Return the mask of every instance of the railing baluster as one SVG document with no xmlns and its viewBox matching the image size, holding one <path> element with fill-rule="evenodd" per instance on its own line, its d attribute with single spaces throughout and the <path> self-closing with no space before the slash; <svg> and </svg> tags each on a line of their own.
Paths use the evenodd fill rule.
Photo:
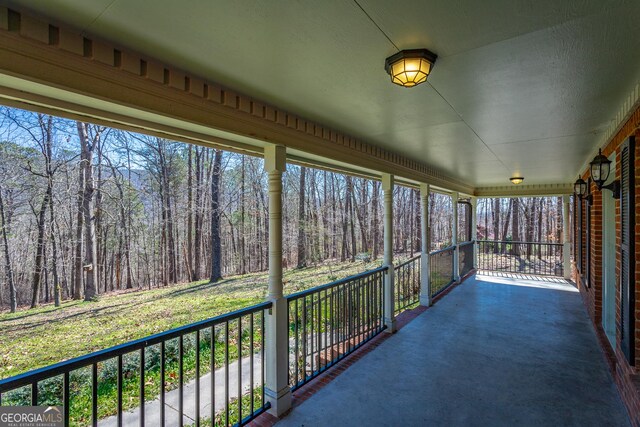
<svg viewBox="0 0 640 427">
<path fill-rule="evenodd" d="M 212 426 L 215 425 L 215 389 L 215 347 L 216 343 L 215 330 L 215 325 L 213 325 L 210 332 L 211 334 L 210 357 L 210 370 L 211 374 L 210 378 L 211 396 L 211 400 L 210 417 L 212 421 Z"/>
<path fill-rule="evenodd" d="M 238 383 L 237 387 L 238 395 L 238 422 L 240 425 L 242 418 L 242 317 L 238 317 L 238 335 L 237 342 L 238 360 L 237 365 L 237 377 Z"/>
<path fill-rule="evenodd" d="M 300 380 L 300 372 L 299 361 L 300 357 L 299 352 L 299 343 L 300 339 L 299 322 L 299 301 L 297 298 L 295 301 L 295 307 L 294 330 L 294 361 L 295 365 L 294 378 L 294 385 L 298 384 Z"/>
<path fill-rule="evenodd" d="M 265 365 L 264 361 L 265 347 L 264 339 L 265 335 L 265 313 L 266 312 L 262 311 L 261 320 L 261 361 L 262 379 L 262 383 L 261 404 L 264 408 L 265 404 L 265 386 L 264 388 L 265 380 Z"/>
<path fill-rule="evenodd" d="M 322 323 L 324 331 L 323 330 L 324 343 L 323 347 L 324 351 L 324 368 L 327 369 L 328 353 L 328 333 L 329 329 L 328 324 L 328 292 L 326 289 L 324 293 L 323 318 Z"/>
<path fill-rule="evenodd" d="M 33 406 L 37 406 L 38 404 L 38 382 L 36 381 L 31 384 L 31 405 Z"/>
<path fill-rule="evenodd" d="M 303 333 L 302 334 L 302 361 L 303 375 L 302 381 L 306 383 L 307 375 L 306 363 L 307 357 L 307 300 L 306 296 L 301 300 L 303 301 L 302 314 Z"/>
<path fill-rule="evenodd" d="M 70 411 L 70 375 L 68 371 L 63 374 L 63 403 L 64 401 L 63 410 L 63 415 L 64 425 L 67 426 L 69 425 Z"/>
<path fill-rule="evenodd" d="M 315 371 L 314 367 L 315 367 L 314 355 L 315 349 L 314 340 L 315 336 L 314 325 L 315 316 L 314 318 L 315 310 L 315 294 L 310 294 L 310 312 L 309 316 L 310 322 L 310 333 L 309 337 L 310 349 L 310 368 L 311 372 Z"/>
<path fill-rule="evenodd" d="M 160 402 L 160 419 L 161 427 L 165 427 L 165 406 L 166 372 L 166 366 L 165 368 L 166 360 L 166 346 L 165 341 L 160 343 L 160 379 L 161 383 Z"/>
<path fill-rule="evenodd" d="M 97 396 L 98 396 L 97 390 L 98 386 L 98 380 L 97 363 L 93 363 L 92 366 L 92 426 L 97 427 L 98 423 L 98 400 Z"/>
<path fill-rule="evenodd" d="M 139 373 L 140 381 L 139 386 L 140 402 L 140 426 L 144 427 L 145 423 L 145 412 L 144 408 L 145 398 L 145 349 L 143 346 L 140 350 L 140 360 Z"/>
<path fill-rule="evenodd" d="M 229 321 L 226 321 L 225 324 L 225 421 L 226 425 L 230 425 L 230 420 L 229 389 L 229 327 Z"/>
<path fill-rule="evenodd" d="M 349 325 L 348 330 L 349 344 L 348 349 L 350 353 L 353 348 L 354 324 L 354 312 L 353 308 L 354 294 L 353 286 L 348 286 L 348 304 L 347 302 L 348 308 L 348 323 Z"/>
<path fill-rule="evenodd" d="M 317 336 L 318 344 L 317 342 L 318 364 L 317 368 L 320 372 L 322 369 L 321 353 L 322 351 L 322 311 L 322 301 L 321 294 L 319 291 L 318 296 L 317 321 L 318 321 L 317 329 Z"/>
<path fill-rule="evenodd" d="M 250 358 L 250 380 L 249 378 L 251 396 L 250 401 L 250 413 L 253 414 L 254 410 L 254 315 L 252 312 L 250 315 L 250 348 L 249 352 Z"/>
<path fill-rule="evenodd" d="M 369 312 L 370 306 L 370 291 L 371 277 L 367 277 L 363 279 L 363 298 L 362 296 L 363 306 L 361 314 L 363 327 L 362 325 L 363 340 L 365 341 L 369 338 L 371 329 Z"/>
<path fill-rule="evenodd" d="M 183 384 L 184 368 L 184 335 L 180 335 L 179 338 L 179 400 L 179 426 L 181 427 L 183 426 L 184 410 L 184 388 Z"/>
<path fill-rule="evenodd" d="M 123 355 L 118 355 L 117 360 L 117 423 L 119 427 L 123 426 L 123 385 Z M 161 402 L 164 403 L 164 401 Z"/>
<path fill-rule="evenodd" d="M 200 427 L 200 330 L 196 330 L 195 357 L 195 421 L 196 427 Z"/>
<path fill-rule="evenodd" d="M 336 331 L 335 324 L 335 309 L 334 305 L 335 293 L 334 289 L 331 289 L 330 298 L 330 354 L 331 366 L 333 363 L 335 358 L 334 355 L 334 347 L 335 329 Z"/>
<path fill-rule="evenodd" d="M 354 326 L 354 331 L 355 337 L 354 342 L 356 346 L 360 343 L 361 325 L 361 298 L 362 280 L 364 279 L 359 279 L 356 284 L 354 288 L 354 293 L 355 299 L 354 297 L 355 304 L 354 315 L 355 319 Z"/>
</svg>

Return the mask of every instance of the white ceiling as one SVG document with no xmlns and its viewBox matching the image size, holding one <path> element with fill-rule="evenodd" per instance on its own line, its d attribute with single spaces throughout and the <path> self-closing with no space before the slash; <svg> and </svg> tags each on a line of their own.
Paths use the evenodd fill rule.
<svg viewBox="0 0 640 427">
<path fill-rule="evenodd" d="M 640 1 L 608 0 L 432 0 L 325 0 L 321 1 L 155 0 L 51 0 L 38 2 L 20 0 L 3 2 L 19 10 L 30 10 L 148 55 L 316 121 L 419 160 L 475 186 L 507 185 L 509 176 L 522 174 L 528 183 L 570 183 L 599 143 L 627 94 L 640 80 Z M 426 47 L 439 55 L 428 83 L 409 90 L 392 85 L 383 69 L 384 59 L 400 49 Z"/>
</svg>

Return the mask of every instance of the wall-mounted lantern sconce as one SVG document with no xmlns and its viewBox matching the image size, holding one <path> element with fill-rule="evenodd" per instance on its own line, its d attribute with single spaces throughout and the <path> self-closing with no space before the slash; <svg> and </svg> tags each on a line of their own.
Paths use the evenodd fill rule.
<svg viewBox="0 0 640 427">
<path fill-rule="evenodd" d="M 613 199 L 620 199 L 620 184 L 619 180 L 615 180 L 608 185 L 603 185 L 609 177 L 611 169 L 611 161 L 606 158 L 599 149 L 599 153 L 590 164 L 591 176 L 599 191 L 603 189 L 607 189 L 613 192 Z"/>
<path fill-rule="evenodd" d="M 587 193 L 589 188 L 588 183 L 583 180 L 579 175 L 577 180 L 574 184 L 574 194 L 582 200 L 587 200 L 587 202 L 590 206 L 592 203 L 592 195 Z"/>
</svg>

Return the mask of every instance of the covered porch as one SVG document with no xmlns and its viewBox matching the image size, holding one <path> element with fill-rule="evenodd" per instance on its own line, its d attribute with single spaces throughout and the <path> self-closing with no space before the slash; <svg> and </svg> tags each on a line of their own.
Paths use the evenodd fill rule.
<svg viewBox="0 0 640 427">
<path fill-rule="evenodd" d="M 579 293 L 573 284 L 562 279 L 542 278 L 521 279 L 490 275 L 475 275 L 454 288 L 450 293 L 383 341 L 339 375 L 326 374 L 319 378 L 319 388 L 312 390 L 313 395 L 294 407 L 277 426 L 372 425 L 494 425 L 552 426 L 563 425 L 598 426 L 624 426 L 630 423 L 600 350 L 593 327 L 584 309 Z M 294 391 L 294 400 L 304 397 L 308 390 Z"/>
<path fill-rule="evenodd" d="M 184 5 L 170 2 L 33 2 L 0 0 L 0 104 L 17 107 L 263 158 L 268 181 L 268 295 L 263 303 L 173 329 L 0 381 L 0 405 L 61 405 L 67 425 L 104 424 L 98 394 L 103 366 L 111 365 L 116 390 L 109 425 L 233 425 L 277 423 L 284 425 L 621 425 L 640 424 L 640 317 L 640 298 L 635 285 L 640 275 L 640 243 L 635 195 L 640 195 L 639 152 L 634 141 L 640 134 L 640 87 L 636 76 L 640 61 L 635 21 L 640 5 L 621 1 L 609 8 L 594 0 L 574 8 L 493 1 L 489 6 L 468 0 L 456 6 L 410 1 L 394 15 L 388 3 L 375 0 L 339 3 L 270 2 Z M 283 180 L 289 164 L 334 171 L 381 182 L 384 254 L 380 268 L 290 295 L 283 292 Z M 552 243 L 478 240 L 476 210 L 480 197 L 559 196 L 560 235 Z M 391 85 L 382 69 L 383 59 L 417 43 L 440 53 L 428 82 L 412 93 Z M 417 256 L 399 264 L 394 258 L 394 192 L 398 185 L 419 191 L 420 248 Z M 452 237 L 441 251 L 430 251 L 429 199 L 433 192 L 452 198 Z M 74 393 L 74 373 L 83 369 L 83 391 L 88 397 L 80 422 L 70 409 Z M 611 163 L 611 175 L 594 177 L 588 163 L 601 150 Z M 158 359 L 158 392 L 149 397 L 145 360 Z M 502 275 L 477 275 L 481 269 L 495 269 L 493 254 L 501 250 Z M 167 353 L 170 346 L 177 355 L 170 360 L 179 372 L 169 391 Z M 42 386 L 56 383 L 56 402 L 39 400 Z M 193 379 L 183 374 L 186 350 L 193 359 Z M 611 340 L 603 340 L 603 300 Z M 542 273 L 556 277 L 545 281 L 519 275 Z M 511 262 L 523 253 L 538 259 L 533 262 Z M 464 233 L 458 209 L 467 205 Z M 126 392 L 138 394 L 135 405 L 123 398 Z M 135 367 L 124 375 L 123 362 L 129 358 Z M 584 186 L 573 197 L 576 175 Z M 401 321 L 417 305 L 412 322 Z"/>
</svg>

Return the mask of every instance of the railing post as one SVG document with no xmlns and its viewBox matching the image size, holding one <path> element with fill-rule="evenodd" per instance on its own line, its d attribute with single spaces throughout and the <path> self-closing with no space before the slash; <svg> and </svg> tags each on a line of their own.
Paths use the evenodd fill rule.
<svg viewBox="0 0 640 427">
<path fill-rule="evenodd" d="M 473 242 L 473 268 L 477 270 L 478 262 L 478 254 L 477 231 L 477 198 L 472 196 L 470 199 L 471 207 L 470 205 L 471 213 L 471 225 L 470 223 L 471 231 L 471 239 Z"/>
<path fill-rule="evenodd" d="M 452 195 L 453 217 L 452 242 L 452 246 L 454 247 L 453 262 L 453 275 L 454 281 L 458 282 L 460 280 L 459 267 L 459 256 L 458 233 L 458 192 L 453 192 Z"/>
<path fill-rule="evenodd" d="M 569 195 L 562 195 L 563 201 L 563 275 L 565 279 L 570 280 L 571 278 L 570 248 L 570 217 L 569 213 L 570 205 L 569 207 L 570 199 Z"/>
<path fill-rule="evenodd" d="M 420 304 L 423 306 L 431 306 L 431 301 L 429 263 L 430 236 L 429 223 L 429 198 L 430 188 L 429 184 L 420 183 L 421 215 L 421 271 Z"/>
<path fill-rule="evenodd" d="M 384 264 L 388 269 L 385 274 L 384 287 L 384 317 L 387 332 L 392 333 L 396 331 L 395 307 L 394 306 L 395 299 L 394 278 L 393 253 L 393 202 L 394 176 L 386 173 L 382 175 L 382 186 L 384 198 Z"/>
<path fill-rule="evenodd" d="M 269 145 L 264 148 L 264 166 L 268 176 L 269 200 L 269 272 L 268 295 L 267 300 L 272 302 L 273 306 L 265 317 L 265 371 L 265 398 L 271 405 L 269 411 L 272 415 L 279 416 L 291 408 L 291 394 L 288 378 L 288 311 L 287 300 L 283 296 L 282 265 L 282 176 L 286 169 L 286 150 L 284 146 Z"/>
</svg>

